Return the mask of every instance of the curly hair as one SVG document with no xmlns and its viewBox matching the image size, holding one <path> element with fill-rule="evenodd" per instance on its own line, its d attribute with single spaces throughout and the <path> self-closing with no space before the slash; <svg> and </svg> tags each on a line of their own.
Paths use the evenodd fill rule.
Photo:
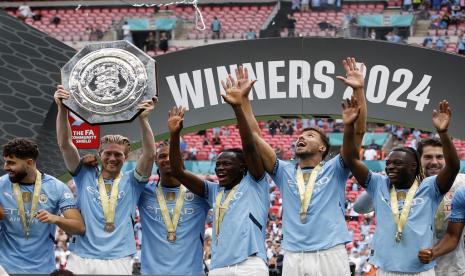
<svg viewBox="0 0 465 276">
<path fill-rule="evenodd" d="M 3 157 L 15 157 L 21 159 L 30 159 L 37 160 L 39 153 L 38 144 L 33 141 L 29 139 L 25 138 L 15 138 L 3 145 Z"/>
</svg>

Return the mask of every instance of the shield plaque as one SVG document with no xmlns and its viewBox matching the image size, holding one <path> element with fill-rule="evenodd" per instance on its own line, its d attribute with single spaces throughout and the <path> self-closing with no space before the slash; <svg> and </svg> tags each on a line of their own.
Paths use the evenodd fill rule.
<svg viewBox="0 0 465 276">
<path fill-rule="evenodd" d="M 89 44 L 80 51 L 61 69 L 62 81 L 65 88 L 71 95 L 68 100 L 63 101 L 64 105 L 90 124 L 105 124 L 132 121 L 138 114 L 137 105 L 142 101 L 150 99 L 157 94 L 156 81 L 155 61 L 149 56 L 132 44 L 126 41 L 115 41 Z"/>
</svg>

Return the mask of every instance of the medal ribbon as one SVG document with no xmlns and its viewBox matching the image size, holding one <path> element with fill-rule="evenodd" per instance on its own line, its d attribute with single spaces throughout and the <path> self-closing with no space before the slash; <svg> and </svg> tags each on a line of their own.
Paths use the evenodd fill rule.
<svg viewBox="0 0 465 276">
<path fill-rule="evenodd" d="M 32 220 L 36 212 L 38 205 L 39 198 L 41 189 L 42 180 L 42 176 L 40 172 L 36 169 L 36 178 L 34 186 L 33 196 L 32 200 L 31 207 L 29 214 L 29 218 L 30 219 L 26 220 L 25 208 L 19 183 L 13 183 L 13 191 L 16 198 L 17 205 L 24 234 L 27 241 L 29 234 L 29 229 L 32 223 Z"/>
<path fill-rule="evenodd" d="M 117 204 L 117 199 L 119 191 L 119 183 L 123 174 L 120 173 L 117 178 L 115 178 L 112 185 L 110 197 L 108 197 L 105 186 L 102 174 L 99 175 L 98 181 L 98 185 L 103 211 L 104 218 L 106 224 L 110 223 L 114 223 L 116 206 Z"/>
<path fill-rule="evenodd" d="M 297 168 L 296 177 L 297 184 L 300 197 L 300 219 L 303 224 L 306 221 L 307 211 L 310 204 L 317 176 L 322 167 L 323 166 L 319 165 L 313 169 L 309 178 L 306 185 L 305 183 L 303 173 L 300 167 Z"/>
<path fill-rule="evenodd" d="M 397 242 L 400 242 L 402 235 L 403 230 L 407 222 L 414 196 L 419 186 L 417 179 L 413 184 L 410 188 L 405 199 L 402 209 L 401 213 L 399 214 L 398 206 L 398 202 L 396 190 L 394 186 L 391 187 L 390 194 L 391 204 L 391 208 L 397 228 L 396 239 Z"/>
<path fill-rule="evenodd" d="M 175 207 L 173 211 L 173 215 L 172 220 L 169 213 L 164 195 L 161 187 L 158 184 L 155 189 L 158 202 L 159 202 L 160 208 L 165 225 L 168 233 L 175 233 L 180 218 L 181 210 L 183 206 L 186 192 L 186 188 L 181 184 L 176 201 Z"/>
<path fill-rule="evenodd" d="M 226 197 L 223 203 L 224 204 L 220 204 L 224 194 L 224 190 L 223 190 L 217 195 L 214 208 L 215 216 L 215 230 L 217 241 L 219 234 L 220 230 L 220 226 L 224 218 L 225 214 L 234 195 L 239 185 L 234 186 Z"/>
</svg>

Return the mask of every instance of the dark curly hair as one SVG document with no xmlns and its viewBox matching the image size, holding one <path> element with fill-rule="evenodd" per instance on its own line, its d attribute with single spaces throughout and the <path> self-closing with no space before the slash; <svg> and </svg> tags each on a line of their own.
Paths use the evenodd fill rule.
<svg viewBox="0 0 465 276">
<path fill-rule="evenodd" d="M 38 144 L 33 141 L 29 139 L 25 138 L 14 138 L 7 143 L 3 145 L 3 157 L 15 157 L 21 159 L 26 159 L 30 158 L 36 161 L 39 155 Z"/>
</svg>

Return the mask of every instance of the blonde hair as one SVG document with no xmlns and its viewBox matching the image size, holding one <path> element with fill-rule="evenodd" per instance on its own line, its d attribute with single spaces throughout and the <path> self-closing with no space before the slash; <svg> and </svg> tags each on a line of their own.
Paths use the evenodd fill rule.
<svg viewBox="0 0 465 276">
<path fill-rule="evenodd" d="M 124 154 L 127 156 L 129 154 L 131 147 L 130 142 L 128 138 L 121 135 L 104 135 L 100 140 L 99 153 L 101 153 L 102 152 L 105 145 L 110 144 L 116 144 L 125 146 Z"/>
</svg>

